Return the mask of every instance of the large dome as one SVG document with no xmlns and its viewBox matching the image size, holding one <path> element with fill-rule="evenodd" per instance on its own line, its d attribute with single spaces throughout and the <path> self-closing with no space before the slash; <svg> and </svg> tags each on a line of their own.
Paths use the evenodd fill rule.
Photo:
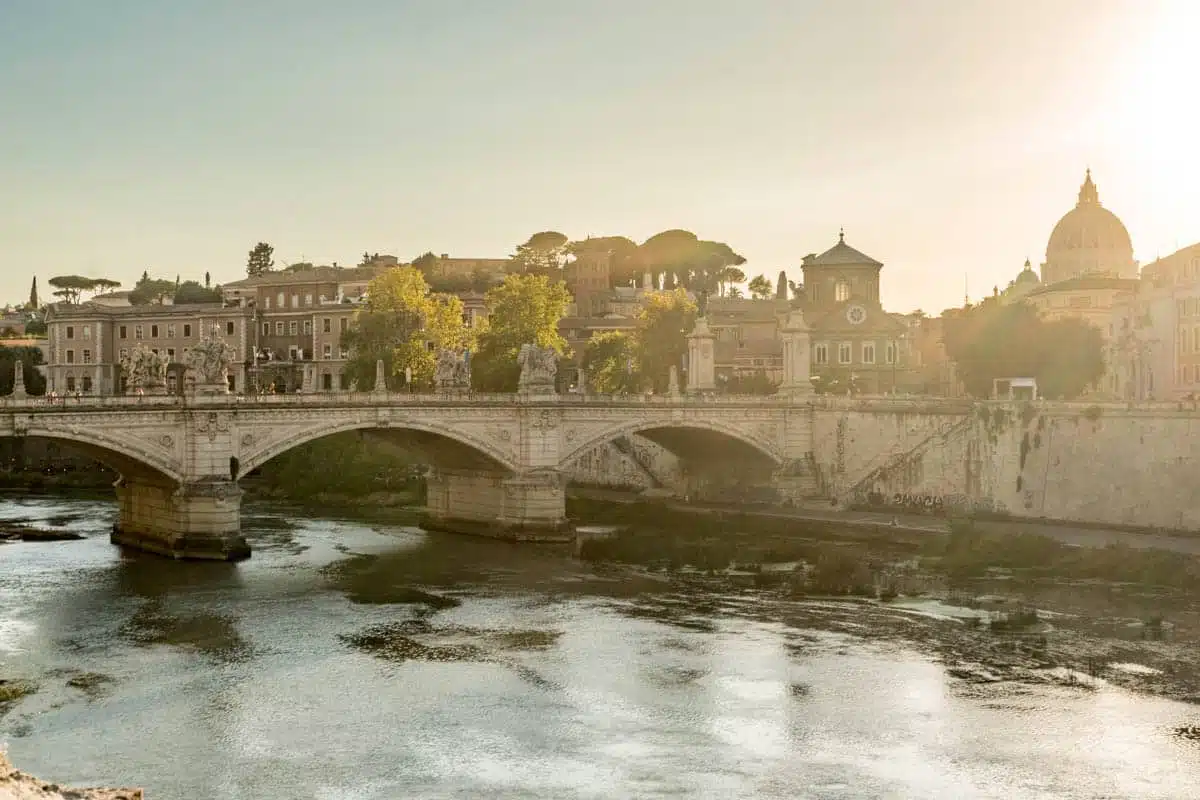
<svg viewBox="0 0 1200 800">
<path fill-rule="evenodd" d="M 1061 218 L 1051 234 L 1046 251 L 1046 262 L 1042 266 L 1042 279 L 1044 284 L 1051 284 L 1087 274 L 1101 274 L 1124 278 L 1137 278 L 1137 271 L 1130 235 L 1118 217 L 1100 204 L 1096 187 L 1088 170 L 1080 190 L 1077 206 Z"/>
</svg>

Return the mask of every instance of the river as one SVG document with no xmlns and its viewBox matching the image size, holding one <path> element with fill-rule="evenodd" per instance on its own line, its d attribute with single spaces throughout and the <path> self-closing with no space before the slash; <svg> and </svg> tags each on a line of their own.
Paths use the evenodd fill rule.
<svg viewBox="0 0 1200 800">
<path fill-rule="evenodd" d="M 852 605 L 789 600 L 815 622 L 799 626 L 749 592 L 689 599 L 668 582 L 594 569 L 559 551 L 338 519 L 305 518 L 281 508 L 248 508 L 244 523 L 255 557 L 241 565 L 195 564 L 120 554 L 107 540 L 115 508 L 109 502 L 34 497 L 0 499 L 0 520 L 28 520 L 85 534 L 83 541 L 0 544 L 0 678 L 35 680 L 39 690 L 0 712 L 0 743 L 18 767 L 61 784 L 142 786 L 151 798 L 575 798 L 1194 798 L 1200 785 L 1200 744 L 1173 735 L 1174 728 L 1200 723 L 1200 708 L 1102 685 L 1092 690 L 1037 685 L 984 689 L 962 686 L 914 643 L 854 630 Z"/>
</svg>

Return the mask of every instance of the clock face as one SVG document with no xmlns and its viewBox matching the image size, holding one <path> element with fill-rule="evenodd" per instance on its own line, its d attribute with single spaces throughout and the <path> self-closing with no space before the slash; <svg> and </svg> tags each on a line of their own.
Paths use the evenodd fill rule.
<svg viewBox="0 0 1200 800">
<path fill-rule="evenodd" d="M 847 308 L 846 315 L 847 321 L 854 325 L 858 325 L 865 321 L 867 315 L 865 310 L 862 306 L 856 305 L 852 305 Z"/>
</svg>

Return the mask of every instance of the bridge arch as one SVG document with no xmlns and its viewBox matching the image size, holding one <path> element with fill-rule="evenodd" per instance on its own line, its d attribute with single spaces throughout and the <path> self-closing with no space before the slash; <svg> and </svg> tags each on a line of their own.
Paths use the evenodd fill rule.
<svg viewBox="0 0 1200 800">
<path fill-rule="evenodd" d="M 709 420 L 687 419 L 683 420 L 668 420 L 644 421 L 616 426 L 574 445 L 561 460 L 561 465 L 565 468 L 588 451 L 624 436 L 641 435 L 662 446 L 678 456 L 686 457 L 688 447 L 678 441 L 672 442 L 669 434 L 684 435 L 691 433 L 709 437 L 710 441 L 720 441 L 733 444 L 741 450 L 776 466 L 782 465 L 784 461 L 774 443 L 749 433 L 739 426 L 721 421 Z"/>
<path fill-rule="evenodd" d="M 391 438 L 404 447 L 415 450 L 428 458 L 430 465 L 435 466 L 486 470 L 507 473 L 515 473 L 521 470 L 511 455 L 493 443 L 447 423 L 423 420 L 393 420 L 385 422 L 370 420 L 350 420 L 299 429 L 293 429 L 242 450 L 240 457 L 240 474 L 245 475 L 284 453 L 308 443 L 341 433 L 356 431 L 368 432 Z M 428 455 L 435 447 L 440 451 L 435 455 Z"/>
<path fill-rule="evenodd" d="M 125 478 L 160 484 L 177 485 L 183 483 L 183 478 L 177 465 L 166 452 L 158 452 L 132 438 L 119 439 L 92 429 L 78 428 L 57 428 L 49 430 L 39 429 L 12 433 L 0 431 L 0 435 L 6 438 L 44 440 L 68 444 L 77 453 L 92 459 L 111 468 Z"/>
</svg>

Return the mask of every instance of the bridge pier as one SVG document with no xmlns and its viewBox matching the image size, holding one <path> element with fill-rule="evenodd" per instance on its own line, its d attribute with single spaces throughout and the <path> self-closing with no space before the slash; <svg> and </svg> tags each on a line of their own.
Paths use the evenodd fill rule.
<svg viewBox="0 0 1200 800">
<path fill-rule="evenodd" d="M 250 557 L 250 549 L 240 530 L 241 490 L 231 481 L 204 481 L 172 486 L 122 478 L 115 486 L 120 513 L 110 539 L 115 544 L 178 559 L 238 561 Z"/>
<path fill-rule="evenodd" d="M 515 541 L 569 542 L 572 533 L 565 514 L 565 490 L 563 476 L 558 471 L 540 470 L 513 475 L 486 471 L 437 469 L 427 477 L 426 507 L 421 526 L 426 529 L 475 534 Z"/>
</svg>

